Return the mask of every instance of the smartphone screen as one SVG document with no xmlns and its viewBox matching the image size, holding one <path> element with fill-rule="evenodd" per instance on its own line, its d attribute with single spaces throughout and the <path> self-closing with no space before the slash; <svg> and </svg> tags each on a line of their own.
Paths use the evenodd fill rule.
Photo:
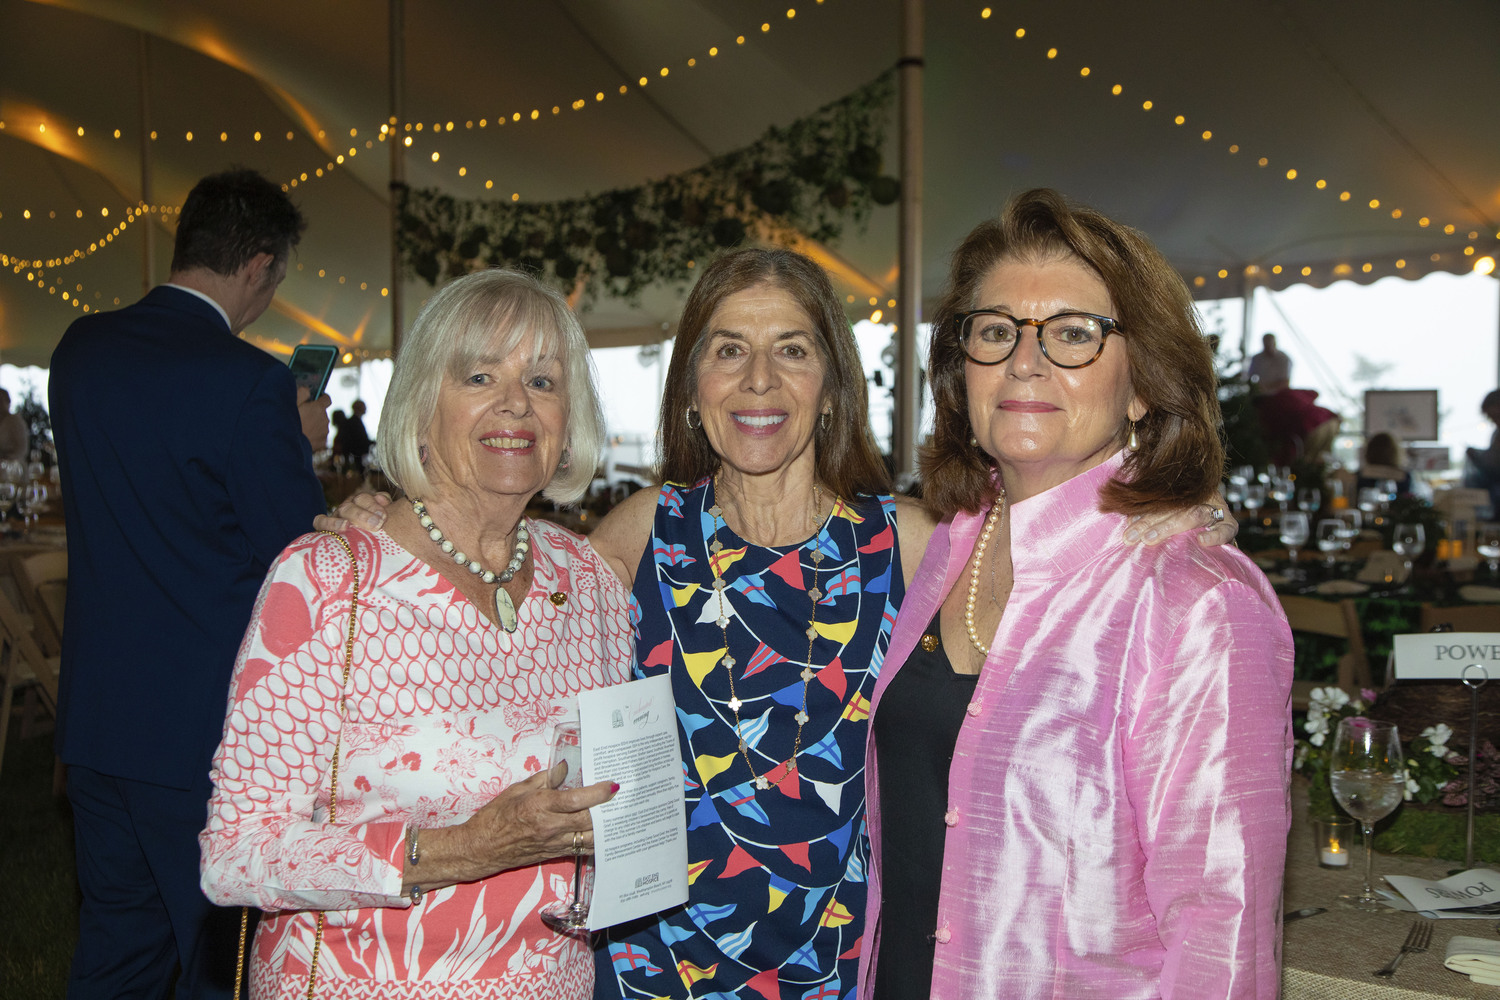
<svg viewBox="0 0 1500 1000">
<path fill-rule="evenodd" d="M 289 364 L 291 370 L 298 385 L 307 387 L 310 392 L 309 399 L 315 399 L 322 395 L 331 374 L 332 369 L 338 357 L 338 349 L 331 345 L 316 345 L 304 344 L 294 347 Z"/>
</svg>

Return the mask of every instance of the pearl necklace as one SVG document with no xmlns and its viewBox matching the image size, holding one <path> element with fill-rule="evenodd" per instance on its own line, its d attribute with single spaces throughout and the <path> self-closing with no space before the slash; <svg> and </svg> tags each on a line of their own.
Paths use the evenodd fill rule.
<svg viewBox="0 0 1500 1000">
<path fill-rule="evenodd" d="M 806 633 L 808 640 L 807 658 L 800 676 L 803 681 L 802 706 L 794 717 L 798 724 L 792 756 L 780 765 L 783 773 L 772 783 L 770 773 L 758 774 L 748 754 L 747 746 L 741 730 L 740 708 L 745 704 L 736 696 L 733 669 L 737 661 L 730 655 L 727 631 L 728 619 L 724 607 L 724 590 L 727 584 L 722 575 L 717 557 L 724 547 L 717 536 L 722 523 L 723 512 L 717 501 L 719 486 L 716 476 L 714 482 L 716 502 L 707 512 L 714 518 L 714 537 L 710 547 L 710 562 L 714 576 L 713 586 L 717 596 L 719 614 L 717 620 L 726 651 L 720 662 L 727 670 L 731 697 L 727 704 L 734 715 L 738 749 L 752 775 L 755 788 L 761 790 L 777 787 L 795 772 L 795 761 L 800 752 L 803 728 L 808 721 L 807 702 L 809 686 L 815 674 L 812 668 L 812 652 L 816 634 L 816 614 L 818 602 L 824 595 L 817 585 L 818 568 L 824 558 L 823 552 L 816 547 L 816 539 L 822 527 L 819 517 L 821 506 L 821 490 L 815 481 L 811 522 L 814 533 L 814 548 L 810 557 L 814 565 L 812 585 L 807 592 L 812 602 L 812 612 Z"/>
<path fill-rule="evenodd" d="M 990 649 L 989 645 L 981 642 L 977 635 L 974 623 L 975 609 L 980 569 L 988 542 L 997 525 L 1003 525 L 1006 511 L 1007 501 L 1006 492 L 1002 486 L 999 493 L 998 502 L 992 507 L 980 537 L 974 559 L 965 611 L 965 624 L 970 641 L 979 652 L 987 657 Z"/>
<path fill-rule="evenodd" d="M 518 522 L 515 549 L 505 569 L 498 574 L 486 569 L 476 560 L 470 558 L 447 539 L 428 513 L 423 502 L 411 497 L 410 503 L 422 527 L 427 530 L 430 538 L 461 567 L 465 567 L 486 584 L 499 583 L 493 599 L 497 618 L 502 628 L 508 633 L 514 633 L 518 626 L 518 616 L 512 599 L 503 585 L 511 580 L 524 563 L 530 548 L 529 534 L 524 518 Z"/>
</svg>

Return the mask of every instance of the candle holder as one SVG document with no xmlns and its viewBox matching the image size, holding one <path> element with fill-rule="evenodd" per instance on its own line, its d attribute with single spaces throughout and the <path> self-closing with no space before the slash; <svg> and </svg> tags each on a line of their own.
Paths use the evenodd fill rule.
<svg viewBox="0 0 1500 1000">
<path fill-rule="evenodd" d="M 1314 848 L 1317 854 L 1320 866 L 1324 868 L 1347 868 L 1351 863 L 1350 851 L 1356 835 L 1356 827 L 1353 819 L 1341 817 L 1337 818 L 1329 817 L 1313 819 Z"/>
</svg>

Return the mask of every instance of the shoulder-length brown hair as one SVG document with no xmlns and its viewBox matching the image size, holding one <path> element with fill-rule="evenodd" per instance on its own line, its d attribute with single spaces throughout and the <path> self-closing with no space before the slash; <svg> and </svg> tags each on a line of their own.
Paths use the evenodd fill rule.
<svg viewBox="0 0 1500 1000">
<path fill-rule="evenodd" d="M 824 270 L 807 257 L 785 248 L 747 248 L 725 252 L 709 265 L 691 291 L 685 305 L 667 374 L 659 425 L 660 459 L 658 475 L 664 481 L 692 484 L 716 472 L 722 463 L 701 427 L 689 428 L 685 413 L 697 403 L 699 365 L 713 314 L 729 296 L 759 285 L 770 285 L 788 292 L 813 321 L 813 340 L 825 367 L 822 395 L 833 411 L 825 429 L 820 419 L 814 442 L 818 478 L 839 495 L 847 498 L 890 493 L 892 481 L 870 434 L 865 374 L 849 322 Z"/>
<path fill-rule="evenodd" d="M 1222 477 L 1224 460 L 1212 352 L 1199 327 L 1190 293 L 1179 275 L 1144 235 L 1047 189 L 1034 189 L 1012 199 L 998 220 L 986 220 L 972 231 L 953 254 L 948 284 L 933 321 L 928 367 L 935 405 L 935 429 L 920 455 L 924 501 L 940 518 L 960 510 L 979 511 L 994 500 L 993 459 L 972 444 L 966 392 L 967 360 L 959 341 L 955 314 L 981 306 L 976 300 L 981 285 L 997 264 L 1007 259 L 1044 263 L 1059 258 L 1076 258 L 1097 273 L 1109 292 L 1127 353 L 1132 390 L 1148 410 L 1136 426 L 1140 449 L 1128 453 L 1121 474 L 1102 489 L 1100 510 L 1134 514 L 1162 506 L 1186 506 L 1208 500 Z"/>
</svg>

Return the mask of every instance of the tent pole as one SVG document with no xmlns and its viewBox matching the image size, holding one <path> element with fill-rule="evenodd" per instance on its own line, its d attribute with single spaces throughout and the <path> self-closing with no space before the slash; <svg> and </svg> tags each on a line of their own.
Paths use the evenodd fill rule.
<svg viewBox="0 0 1500 1000">
<path fill-rule="evenodd" d="M 398 353 L 403 332 L 403 307 L 402 280 L 397 242 L 400 224 L 400 193 L 405 184 L 404 157 L 405 146 L 402 140 L 404 81 L 404 0 L 389 0 L 389 92 L 390 102 L 389 125 L 390 182 L 389 186 L 391 249 L 390 267 L 391 333 L 390 342 L 393 356 Z"/>
<path fill-rule="evenodd" d="M 897 356 L 894 377 L 895 424 L 892 445 L 893 466 L 899 482 L 909 481 L 916 471 L 916 431 L 919 414 L 917 331 L 921 313 L 921 237 L 923 177 L 923 0 L 902 0 L 902 54 L 898 62 L 901 195 L 899 214 L 899 258 Z"/>
<path fill-rule="evenodd" d="M 1242 314 L 1241 355 L 1242 360 L 1241 379 L 1245 381 L 1249 381 L 1249 359 L 1251 355 L 1254 298 L 1256 285 L 1255 281 L 1247 276 L 1245 280 L 1243 297 L 1244 305 Z"/>
<path fill-rule="evenodd" d="M 142 204 L 149 210 L 152 204 L 152 181 L 150 151 L 150 105 L 149 36 L 144 30 L 138 33 L 139 74 L 140 148 L 140 183 Z M 154 273 L 155 221 L 148 218 L 140 228 L 142 232 L 143 246 L 142 274 L 143 292 L 148 292 L 155 286 Z"/>
</svg>

